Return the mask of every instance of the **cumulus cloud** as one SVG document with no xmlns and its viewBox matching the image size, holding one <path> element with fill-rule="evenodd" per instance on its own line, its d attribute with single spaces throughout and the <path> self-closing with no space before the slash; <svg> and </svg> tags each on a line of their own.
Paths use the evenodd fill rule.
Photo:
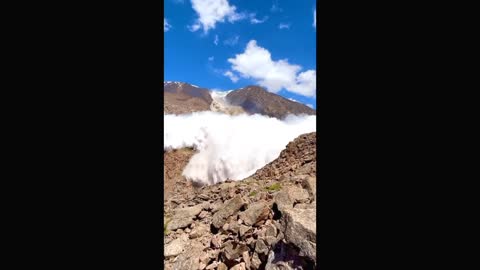
<svg viewBox="0 0 480 270">
<path fill-rule="evenodd" d="M 234 36 L 224 41 L 225 46 L 226 45 L 233 46 L 237 44 L 239 40 L 239 36 L 237 35 L 235 36 Z"/>
<path fill-rule="evenodd" d="M 258 46 L 256 40 L 251 40 L 243 53 L 235 55 L 234 59 L 229 57 L 228 61 L 231 65 L 231 70 L 238 72 L 243 78 L 252 78 L 260 85 L 266 88 L 268 91 L 276 93 L 283 89 L 300 95 L 314 97 L 316 93 L 316 70 L 309 70 L 299 73 L 302 68 L 301 66 L 289 63 L 287 58 L 276 61 L 272 60 L 270 52 L 266 49 Z"/>
<path fill-rule="evenodd" d="M 266 16 L 262 19 L 258 19 L 256 18 L 256 14 L 254 13 L 252 13 L 249 15 L 250 19 L 250 23 L 253 24 L 260 24 L 265 22 L 268 18 L 268 16 Z"/>
<path fill-rule="evenodd" d="M 214 44 L 217 45 L 218 45 L 219 40 L 218 35 L 215 35 Z"/>
<path fill-rule="evenodd" d="M 225 19 L 232 23 L 239 20 L 243 19 L 247 16 L 245 14 L 237 13 L 235 6 L 229 4 L 228 0 L 191 0 L 192 7 L 197 14 L 198 18 L 193 25 L 189 27 L 191 31 L 198 31 L 201 27 L 206 35 L 210 29 L 214 29 L 217 22 L 225 22 Z"/>
<path fill-rule="evenodd" d="M 211 112 L 199 112 L 185 115 L 164 115 L 165 126 L 164 133 L 164 150 L 192 147 L 198 151 L 191 159 L 183 171 L 183 175 L 188 179 L 201 184 L 212 184 L 221 182 L 228 179 L 235 180 L 242 180 L 278 157 L 280 153 L 290 141 L 302 134 L 316 131 L 316 116 L 288 116 L 284 121 L 260 115 L 243 115 L 231 116 L 226 114 Z"/>
<path fill-rule="evenodd" d="M 171 26 L 168 22 L 167 19 L 164 18 L 164 32 L 170 31 L 168 30 L 172 27 Z"/>
<path fill-rule="evenodd" d="M 280 29 L 289 29 L 290 28 L 290 24 L 282 23 L 280 23 L 278 27 Z"/>
<path fill-rule="evenodd" d="M 230 71 L 226 71 L 226 72 L 222 74 L 225 76 L 226 76 L 232 80 L 232 82 L 236 83 L 239 79 L 239 77 L 234 74 Z"/>
<path fill-rule="evenodd" d="M 274 3 L 270 9 L 270 10 L 272 13 L 284 11 L 279 7 L 278 3 Z"/>
</svg>

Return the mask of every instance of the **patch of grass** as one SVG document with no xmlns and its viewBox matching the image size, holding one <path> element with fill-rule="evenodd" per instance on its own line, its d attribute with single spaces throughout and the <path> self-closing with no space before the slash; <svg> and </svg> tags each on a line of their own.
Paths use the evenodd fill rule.
<svg viewBox="0 0 480 270">
<path fill-rule="evenodd" d="M 250 192 L 249 196 L 251 197 L 255 196 L 258 192 L 257 191 L 253 191 L 251 192 Z"/>
<path fill-rule="evenodd" d="M 277 191 L 281 189 L 281 185 L 278 183 L 274 183 L 276 184 L 272 184 L 271 186 L 266 187 L 266 190 L 269 191 Z"/>
<path fill-rule="evenodd" d="M 167 235 L 169 232 L 167 228 L 168 224 L 170 221 L 170 220 L 166 218 L 165 220 L 167 221 L 164 223 L 164 235 Z"/>
</svg>

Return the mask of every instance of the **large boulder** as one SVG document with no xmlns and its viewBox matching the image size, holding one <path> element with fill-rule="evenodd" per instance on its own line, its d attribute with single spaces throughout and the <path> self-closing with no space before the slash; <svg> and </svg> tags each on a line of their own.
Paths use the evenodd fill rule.
<svg viewBox="0 0 480 270">
<path fill-rule="evenodd" d="M 200 263 L 200 258 L 203 252 L 203 247 L 200 245 L 196 245 L 192 244 L 184 248 L 189 251 L 188 252 L 184 252 L 177 257 L 173 267 L 174 270 L 195 270 L 199 269 Z"/>
<path fill-rule="evenodd" d="M 284 223 L 285 231 L 284 233 L 285 237 L 285 241 L 298 247 L 300 251 L 299 255 L 307 257 L 316 263 L 316 209 L 312 208 L 307 209 L 284 209 L 282 213 L 282 222 Z"/>
<path fill-rule="evenodd" d="M 243 221 L 246 225 L 251 226 L 263 220 L 267 219 L 270 212 L 270 209 L 266 201 L 260 201 L 250 205 L 246 211 L 242 212 L 239 216 Z"/>
<path fill-rule="evenodd" d="M 203 210 L 204 206 L 203 204 L 200 204 L 195 206 L 178 209 L 175 212 L 173 216 L 170 220 L 167 226 L 167 230 L 171 231 L 187 227 L 192 223 L 195 216 L 196 216 Z"/>
<path fill-rule="evenodd" d="M 165 246 L 164 251 L 164 255 L 166 258 L 179 255 L 180 254 L 184 251 L 184 248 L 186 244 L 186 239 L 182 238 L 177 238 L 172 241 L 167 245 Z"/>
<path fill-rule="evenodd" d="M 235 196 L 234 198 L 224 203 L 222 208 L 219 209 L 213 216 L 212 221 L 212 225 L 216 228 L 218 229 L 223 227 L 227 220 L 227 218 L 237 213 L 246 203 L 242 198 L 241 196 Z"/>
</svg>

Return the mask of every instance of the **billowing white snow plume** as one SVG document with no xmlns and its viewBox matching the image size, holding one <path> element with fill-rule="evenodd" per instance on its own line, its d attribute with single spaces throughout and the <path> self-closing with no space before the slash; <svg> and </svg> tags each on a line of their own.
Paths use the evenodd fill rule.
<svg viewBox="0 0 480 270">
<path fill-rule="evenodd" d="M 183 171 L 183 175 L 188 179 L 203 184 L 213 184 L 227 180 L 241 180 L 253 174 L 257 170 L 277 158 L 286 145 L 297 137 L 302 134 L 316 131 L 316 116 L 289 116 L 282 120 L 260 115 L 249 115 L 243 114 L 234 116 L 215 112 L 196 112 L 191 114 L 179 115 L 164 115 L 164 142 L 165 150 L 176 149 L 186 147 L 194 147 L 198 152 L 191 159 Z"/>
</svg>

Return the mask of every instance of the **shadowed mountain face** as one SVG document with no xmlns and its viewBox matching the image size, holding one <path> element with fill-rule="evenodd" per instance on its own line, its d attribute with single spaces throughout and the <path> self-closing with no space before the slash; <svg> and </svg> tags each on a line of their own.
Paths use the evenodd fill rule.
<svg viewBox="0 0 480 270">
<path fill-rule="evenodd" d="M 193 112 L 198 111 L 206 111 L 210 110 L 210 105 L 212 102 L 212 98 L 210 94 L 208 89 L 202 88 L 197 87 L 186 83 L 176 82 L 164 82 L 164 113 L 171 114 L 180 114 Z"/>
<path fill-rule="evenodd" d="M 240 106 L 247 112 L 252 114 L 256 113 L 278 118 L 280 119 L 284 117 L 288 114 L 300 114 L 315 115 L 316 111 L 306 105 L 286 99 L 276 94 L 269 92 L 258 86 L 247 86 L 247 87 L 230 92 L 226 97 L 227 101 L 233 105 Z"/>
</svg>

